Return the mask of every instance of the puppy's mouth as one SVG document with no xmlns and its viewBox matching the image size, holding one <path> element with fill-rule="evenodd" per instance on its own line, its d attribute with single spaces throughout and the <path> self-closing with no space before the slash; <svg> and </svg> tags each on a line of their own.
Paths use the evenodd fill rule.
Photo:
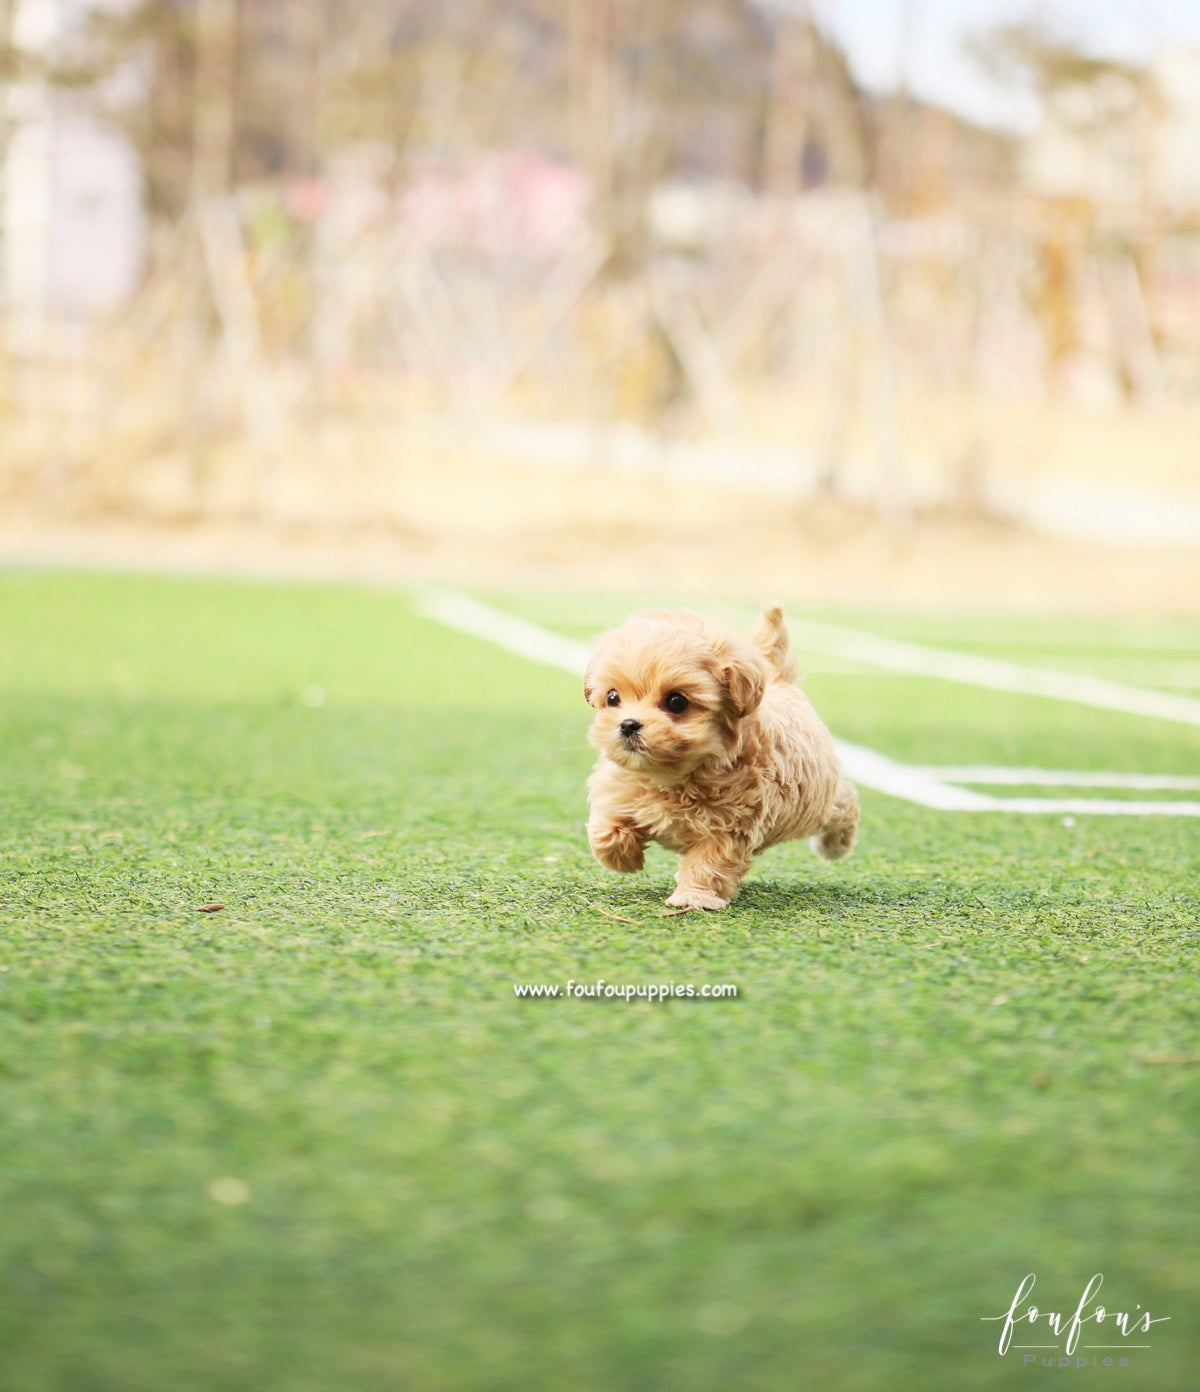
<svg viewBox="0 0 1200 1392">
<path fill-rule="evenodd" d="M 629 735 L 618 735 L 610 747 L 609 756 L 613 761 L 631 770 L 666 774 L 673 772 L 677 761 L 671 752 L 649 746 L 639 732 Z"/>
<path fill-rule="evenodd" d="M 647 763 L 654 762 L 652 755 L 638 736 L 627 737 L 623 736 L 617 740 L 612 756 L 616 761 L 633 767 L 639 767 Z"/>
<path fill-rule="evenodd" d="M 639 767 L 656 761 L 654 755 L 644 740 L 641 730 L 627 733 L 617 732 L 610 746 L 610 756 L 617 762 L 632 767 Z"/>
</svg>

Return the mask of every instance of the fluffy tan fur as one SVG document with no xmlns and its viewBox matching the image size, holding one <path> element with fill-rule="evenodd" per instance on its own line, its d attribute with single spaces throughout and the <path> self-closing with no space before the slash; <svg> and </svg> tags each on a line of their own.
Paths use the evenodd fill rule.
<svg viewBox="0 0 1200 1392">
<path fill-rule="evenodd" d="M 723 909 L 732 899 L 754 856 L 782 841 L 811 836 L 814 851 L 832 861 L 846 856 L 854 846 L 859 816 L 856 789 L 842 777 L 834 740 L 802 692 L 793 683 L 796 669 L 780 607 L 765 606 L 749 642 L 689 611 L 646 610 L 598 640 L 584 679 L 585 696 L 596 712 L 588 738 L 601 754 L 589 780 L 589 841 L 595 856 L 608 868 L 626 873 L 643 869 L 645 844 L 652 841 L 680 854 L 675 890 L 666 903 L 679 908 Z"/>
</svg>

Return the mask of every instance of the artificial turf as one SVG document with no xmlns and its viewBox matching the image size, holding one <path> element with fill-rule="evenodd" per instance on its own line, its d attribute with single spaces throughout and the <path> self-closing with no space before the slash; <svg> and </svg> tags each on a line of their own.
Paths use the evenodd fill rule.
<svg viewBox="0 0 1200 1392">
<path fill-rule="evenodd" d="M 1200 1233 L 1199 820 L 943 814 L 864 791 L 864 839 L 850 862 L 826 867 L 800 845 L 773 849 L 725 914 L 661 917 L 672 861 L 654 852 L 646 876 L 614 877 L 590 861 L 583 833 L 587 714 L 576 681 L 415 616 L 409 596 L 363 588 L 14 573 L 0 576 L 0 1387 L 13 1392 L 360 1392 L 506 1392 L 510 1389 L 988 1389 L 1064 1375 L 997 1353 L 998 1315 L 1031 1270 L 1041 1308 L 1073 1310 L 1090 1276 L 1104 1273 L 1104 1304 L 1170 1318 L 1080 1376 L 1165 1392 L 1195 1385 L 1200 1345 L 1194 1318 Z M 807 688 L 837 733 L 912 760 L 1200 773 L 1200 729 L 815 662 Z M 517 1000 L 514 983 L 736 983 L 735 1001 Z M 510 606 L 571 633 L 622 617 L 621 600 L 516 595 Z M 1131 674 L 1145 653 L 1105 625 L 1069 625 L 1073 651 Z M 1007 620 L 992 636 L 1007 652 L 1053 647 L 1046 626 Z M 953 644 L 955 625 L 874 615 L 876 630 Z M 1158 656 L 1188 653 L 1186 626 L 1158 624 Z M 960 647 L 989 641 L 979 621 L 960 625 Z"/>
</svg>

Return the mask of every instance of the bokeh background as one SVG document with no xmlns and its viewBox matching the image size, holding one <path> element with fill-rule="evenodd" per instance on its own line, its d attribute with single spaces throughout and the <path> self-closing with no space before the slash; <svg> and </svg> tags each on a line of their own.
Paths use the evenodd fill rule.
<svg viewBox="0 0 1200 1392">
<path fill-rule="evenodd" d="M 1200 20 L 1193 8 L 1119 0 L 1028 8 L 1017 0 L 886 0 L 842 6 L 755 0 L 4 0 L 0 5 L 0 552 L 12 559 L 66 559 L 652 588 L 664 584 L 837 599 L 1175 610 L 1200 604 Z"/>
</svg>

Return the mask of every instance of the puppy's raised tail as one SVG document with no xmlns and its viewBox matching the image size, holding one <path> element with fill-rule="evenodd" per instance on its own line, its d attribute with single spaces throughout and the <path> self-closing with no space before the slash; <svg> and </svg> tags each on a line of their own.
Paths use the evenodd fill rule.
<svg viewBox="0 0 1200 1392">
<path fill-rule="evenodd" d="M 849 855 L 855 845 L 860 814 L 857 793 L 855 785 L 843 778 L 840 782 L 829 818 L 819 832 L 810 838 L 810 844 L 814 852 L 822 858 L 831 861 L 838 861 Z"/>
<path fill-rule="evenodd" d="M 772 681 L 786 683 L 795 682 L 797 667 L 796 660 L 790 651 L 788 632 L 780 605 L 773 603 L 765 605 L 750 635 L 751 641 L 765 657 L 771 672 Z"/>
</svg>

